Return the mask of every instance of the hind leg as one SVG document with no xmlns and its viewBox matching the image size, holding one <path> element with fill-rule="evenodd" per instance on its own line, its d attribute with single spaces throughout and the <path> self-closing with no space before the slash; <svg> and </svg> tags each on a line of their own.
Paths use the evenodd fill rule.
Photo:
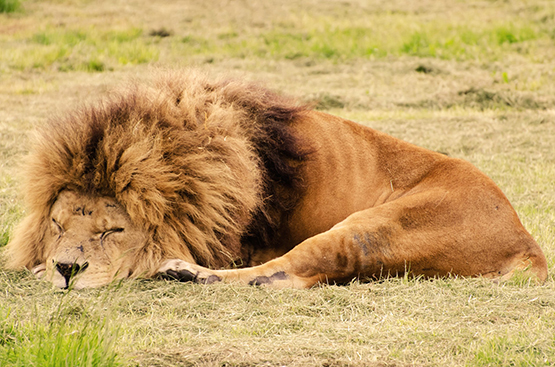
<svg viewBox="0 0 555 367">
<path fill-rule="evenodd" d="M 308 288 L 320 282 L 346 282 L 359 277 L 377 277 L 402 274 L 408 270 L 411 274 L 431 277 L 449 275 L 501 277 L 526 263 L 530 264 L 529 269 L 541 279 L 545 279 L 545 260 L 538 246 L 526 231 L 511 220 L 488 215 L 473 208 L 475 214 L 461 213 L 460 201 L 448 200 L 440 189 L 401 198 L 389 203 L 355 213 L 329 230 L 306 240 L 284 255 L 259 266 L 241 269 L 225 270 L 213 270 L 179 260 L 167 260 L 158 271 L 165 276 L 184 281 L 210 283 L 222 281 L 276 287 Z"/>
</svg>

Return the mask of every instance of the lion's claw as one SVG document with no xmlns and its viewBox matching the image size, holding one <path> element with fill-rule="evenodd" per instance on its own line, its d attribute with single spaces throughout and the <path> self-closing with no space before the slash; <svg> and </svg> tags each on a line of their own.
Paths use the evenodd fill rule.
<svg viewBox="0 0 555 367">
<path fill-rule="evenodd" d="M 172 269 L 168 269 L 165 273 L 161 273 L 162 278 L 170 280 L 176 280 L 180 282 L 196 282 L 197 278 L 197 275 L 190 272 L 191 271 L 185 270 L 177 271 Z"/>
<path fill-rule="evenodd" d="M 210 284 L 221 281 L 220 277 L 211 273 L 209 269 L 177 259 L 173 260 L 169 260 L 163 263 L 159 270 L 160 276 L 165 279 L 176 280 L 182 282 L 191 282 L 205 284 Z"/>
</svg>

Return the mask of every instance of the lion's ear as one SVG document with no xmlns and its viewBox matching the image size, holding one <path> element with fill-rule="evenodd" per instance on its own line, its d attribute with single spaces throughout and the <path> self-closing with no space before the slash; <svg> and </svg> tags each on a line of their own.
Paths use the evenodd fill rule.
<svg viewBox="0 0 555 367">
<path fill-rule="evenodd" d="M 26 268 L 31 269 L 35 266 L 45 261 L 44 255 L 45 253 L 45 245 L 44 240 L 48 227 L 43 216 L 35 214 L 29 214 L 15 229 L 13 237 L 8 244 L 3 252 L 3 255 L 6 268 L 11 269 L 19 269 Z"/>
</svg>

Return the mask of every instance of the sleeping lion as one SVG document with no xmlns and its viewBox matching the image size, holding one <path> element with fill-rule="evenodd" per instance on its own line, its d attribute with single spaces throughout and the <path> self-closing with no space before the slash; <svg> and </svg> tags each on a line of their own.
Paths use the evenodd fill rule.
<svg viewBox="0 0 555 367">
<path fill-rule="evenodd" d="M 355 278 L 369 279 L 406 274 L 428 277 L 455 275 L 506 279 L 518 269 L 543 282 L 547 276 L 547 264 L 541 249 L 521 223 L 514 209 L 499 188 L 486 176 L 469 163 L 412 145 L 345 119 L 317 111 L 256 84 L 226 79 L 211 80 L 199 72 L 165 72 L 148 82 L 135 83 L 121 91 L 62 116 L 54 117 L 39 131 L 26 164 L 26 215 L 3 254 L 8 268 L 26 268 L 60 288 L 99 287 L 121 278 L 160 277 L 201 283 L 230 282 L 277 287 L 307 288 L 319 283 L 346 283 Z"/>
</svg>

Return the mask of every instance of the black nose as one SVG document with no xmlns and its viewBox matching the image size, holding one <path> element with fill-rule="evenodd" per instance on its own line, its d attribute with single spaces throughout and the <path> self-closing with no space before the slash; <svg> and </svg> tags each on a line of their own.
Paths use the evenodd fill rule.
<svg viewBox="0 0 555 367">
<path fill-rule="evenodd" d="M 71 278 L 80 272 L 84 271 L 88 266 L 88 262 L 86 262 L 81 265 L 74 263 L 56 263 L 56 268 L 59 273 L 65 278 L 67 287 L 69 284 Z"/>
</svg>

